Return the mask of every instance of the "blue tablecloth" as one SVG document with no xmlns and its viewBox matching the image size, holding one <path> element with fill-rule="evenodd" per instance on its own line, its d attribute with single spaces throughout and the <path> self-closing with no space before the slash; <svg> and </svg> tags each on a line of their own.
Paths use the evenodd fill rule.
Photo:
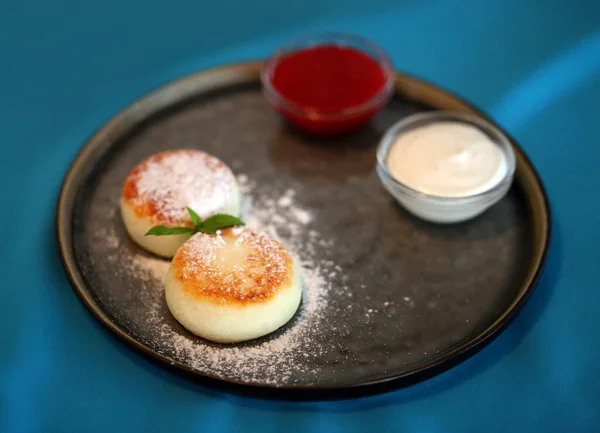
<svg viewBox="0 0 600 433">
<path fill-rule="evenodd" d="M 501 0 L 397 0 L 209 1 L 106 0 L 95 2 L 68 0 L 0 0 L 0 183 L 1 187 L 0 224 L 5 234 L 0 259 L 0 432 L 201 432 L 256 431 L 261 433 L 306 431 L 321 432 L 371 431 L 382 432 L 600 432 L 600 227 L 600 1 Z M 351 31 L 369 37 L 387 50 L 398 68 L 437 83 L 465 97 L 496 118 L 520 142 L 538 168 L 548 190 L 554 215 L 554 235 L 544 278 L 520 316 L 497 341 L 462 365 L 427 382 L 380 396 L 343 402 L 303 403 L 261 401 L 211 391 L 166 372 L 120 344 L 97 323 L 72 293 L 59 262 L 53 225 L 56 199 L 64 173 L 87 137 L 120 108 L 156 86 L 186 73 L 223 63 L 264 56 L 282 42 L 301 33 L 325 30 Z"/>
</svg>

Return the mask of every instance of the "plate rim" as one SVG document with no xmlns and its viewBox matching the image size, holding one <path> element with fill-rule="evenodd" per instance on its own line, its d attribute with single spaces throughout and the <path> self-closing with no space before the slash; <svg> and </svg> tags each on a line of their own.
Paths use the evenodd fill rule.
<svg viewBox="0 0 600 433">
<path fill-rule="evenodd" d="M 119 137 L 124 131 L 120 130 L 131 116 L 142 117 L 125 128 L 138 124 L 150 115 L 159 112 L 204 92 L 245 83 L 259 82 L 264 60 L 248 62 L 236 63 L 199 71 L 165 83 L 144 94 L 116 113 L 87 139 L 75 157 L 63 179 L 56 208 L 55 221 L 56 236 L 62 264 L 72 289 L 83 304 L 102 325 L 121 340 L 151 359 L 198 378 L 211 380 L 240 388 L 267 391 L 292 391 L 297 396 L 303 394 L 318 398 L 320 392 L 327 398 L 327 393 L 346 392 L 356 392 L 356 395 L 344 395 L 345 398 L 377 392 L 377 388 L 393 389 L 419 382 L 441 373 L 459 364 L 479 351 L 504 331 L 521 310 L 533 291 L 541 276 L 547 259 L 552 229 L 550 205 L 546 190 L 537 171 L 526 154 L 511 136 L 499 125 L 482 111 L 464 99 L 431 82 L 396 70 L 395 94 L 400 94 L 405 98 L 431 106 L 446 105 L 441 109 L 471 113 L 489 121 L 506 135 L 517 155 L 517 166 L 516 177 L 525 170 L 540 200 L 538 210 L 532 209 L 532 216 L 539 212 L 541 226 L 538 241 L 532 236 L 532 255 L 526 275 L 516 296 L 501 314 L 482 331 L 472 338 L 457 345 L 445 353 L 430 360 L 407 369 L 401 374 L 384 374 L 377 378 L 349 383 L 304 385 L 292 384 L 271 384 L 233 379 L 195 369 L 181 362 L 174 361 L 150 348 L 127 333 L 107 316 L 93 298 L 77 265 L 72 243 L 72 209 L 81 179 L 89 169 L 85 162 L 112 144 L 112 137 Z M 525 194 L 530 202 L 530 194 Z"/>
</svg>

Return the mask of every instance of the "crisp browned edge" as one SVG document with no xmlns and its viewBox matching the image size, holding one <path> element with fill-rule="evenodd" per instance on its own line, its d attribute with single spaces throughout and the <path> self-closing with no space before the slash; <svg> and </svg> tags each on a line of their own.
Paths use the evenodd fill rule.
<svg viewBox="0 0 600 433">
<path fill-rule="evenodd" d="M 475 353 L 504 329 L 516 315 L 530 295 L 542 272 L 549 248 L 551 232 L 550 208 L 546 192 L 534 167 L 528 158 L 512 138 L 507 134 L 516 154 L 516 181 L 530 200 L 533 232 L 533 244 L 532 257 L 527 274 L 518 295 L 502 314 L 487 328 L 476 337 L 429 361 L 399 374 L 383 376 L 374 380 L 354 383 L 341 383 L 334 386 L 316 385 L 288 385 L 278 386 L 227 379 L 190 368 L 155 352 L 126 333 L 105 314 L 88 291 L 82 275 L 77 266 L 72 245 L 72 222 L 70 217 L 81 179 L 90 168 L 86 163 L 101 155 L 112 142 L 136 124 L 152 114 L 207 91 L 245 83 L 260 82 L 260 72 L 264 62 L 258 61 L 221 67 L 193 74 L 163 85 L 127 107 L 116 115 L 87 141 L 71 165 L 64 179 L 57 206 L 56 221 L 57 240 L 63 265 L 74 292 L 95 317 L 114 334 L 149 357 L 191 374 L 244 387 L 283 390 L 308 391 L 311 398 L 319 398 L 319 391 L 351 391 L 361 387 L 375 387 L 393 382 L 400 386 L 420 381 L 446 370 Z M 443 110 L 473 114 L 494 123 L 491 119 L 465 101 L 430 83 L 402 73 L 397 73 L 396 92 L 406 98 Z M 352 397 L 351 393 L 342 397 Z"/>
</svg>

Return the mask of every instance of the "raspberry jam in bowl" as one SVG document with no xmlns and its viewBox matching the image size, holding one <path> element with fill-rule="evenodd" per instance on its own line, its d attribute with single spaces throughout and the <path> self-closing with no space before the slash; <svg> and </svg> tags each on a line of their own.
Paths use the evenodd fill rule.
<svg viewBox="0 0 600 433">
<path fill-rule="evenodd" d="M 353 131 L 367 123 L 374 114 L 384 107 L 393 94 L 395 78 L 391 62 L 385 53 L 373 43 L 358 36 L 343 34 L 324 34 L 295 40 L 283 46 L 267 61 L 261 76 L 265 96 L 272 106 L 291 124 L 305 132 L 321 135 L 335 135 Z"/>
</svg>

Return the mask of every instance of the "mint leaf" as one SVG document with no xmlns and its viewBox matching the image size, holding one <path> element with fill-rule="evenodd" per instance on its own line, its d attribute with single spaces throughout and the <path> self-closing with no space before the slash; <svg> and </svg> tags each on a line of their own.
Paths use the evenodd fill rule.
<svg viewBox="0 0 600 433">
<path fill-rule="evenodd" d="M 214 215 L 208 218 L 203 222 L 199 215 L 194 210 L 189 207 L 186 207 L 188 213 L 195 228 L 185 227 L 168 227 L 161 225 L 151 228 L 144 236 L 159 236 L 172 235 L 193 234 L 198 232 L 202 232 L 206 234 L 215 234 L 218 230 L 234 226 L 244 225 L 244 222 L 238 218 L 234 216 L 226 214 L 220 214 Z"/>
<path fill-rule="evenodd" d="M 160 225 L 152 228 L 145 234 L 145 237 L 150 235 L 155 236 L 176 235 L 187 234 L 194 234 L 197 230 L 193 228 L 183 227 L 172 227 L 172 228 Z"/>
<path fill-rule="evenodd" d="M 189 214 L 193 224 L 196 229 L 199 229 L 202 224 L 202 220 L 196 212 L 189 207 L 186 208 Z"/>
<path fill-rule="evenodd" d="M 210 234 L 215 234 L 217 230 L 218 230 L 234 226 L 241 226 L 245 223 L 238 218 L 231 215 L 225 214 L 218 214 L 212 216 L 208 218 L 203 222 L 199 228 L 199 230 L 205 233 Z"/>
</svg>

